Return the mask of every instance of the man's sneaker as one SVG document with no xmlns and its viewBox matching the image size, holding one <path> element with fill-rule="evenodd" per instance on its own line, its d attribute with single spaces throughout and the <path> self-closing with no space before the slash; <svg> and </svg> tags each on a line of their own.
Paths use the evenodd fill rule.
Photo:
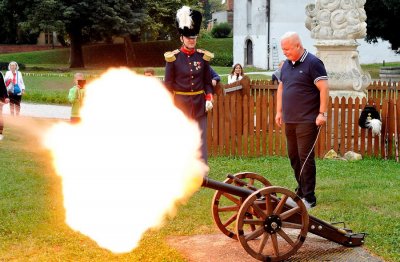
<svg viewBox="0 0 400 262">
<path fill-rule="evenodd" d="M 302 200 L 307 210 L 308 210 L 316 206 L 316 201 L 312 202 L 308 202 L 307 200 L 303 198 Z"/>
<path fill-rule="evenodd" d="M 1 133 L 0 136 L 0 140 L 3 140 L 4 137 Z"/>
<path fill-rule="evenodd" d="M 297 205 L 297 203 L 290 197 L 288 197 L 287 201 L 286 199 L 286 204 L 292 207 L 296 207 Z"/>
</svg>

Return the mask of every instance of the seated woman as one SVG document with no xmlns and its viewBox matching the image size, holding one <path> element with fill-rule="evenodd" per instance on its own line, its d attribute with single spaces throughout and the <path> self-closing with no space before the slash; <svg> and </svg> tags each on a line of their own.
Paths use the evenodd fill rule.
<svg viewBox="0 0 400 262">
<path fill-rule="evenodd" d="M 228 75 L 228 84 L 230 84 L 237 81 L 241 80 L 243 78 L 244 72 L 242 67 L 241 64 L 237 63 L 238 64 L 235 64 L 231 72 L 232 73 Z"/>
</svg>

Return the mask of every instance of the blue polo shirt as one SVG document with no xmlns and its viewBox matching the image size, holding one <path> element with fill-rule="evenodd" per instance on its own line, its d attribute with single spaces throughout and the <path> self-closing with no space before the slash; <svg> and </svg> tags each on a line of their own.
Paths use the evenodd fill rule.
<svg viewBox="0 0 400 262">
<path fill-rule="evenodd" d="M 293 64 L 289 59 L 285 61 L 281 69 L 281 81 L 283 85 L 282 102 L 283 123 L 314 123 L 316 118 L 319 113 L 320 101 L 320 93 L 315 84 L 320 80 L 326 80 L 328 79 L 326 70 L 322 61 L 314 55 L 305 50 L 300 59 Z"/>
</svg>

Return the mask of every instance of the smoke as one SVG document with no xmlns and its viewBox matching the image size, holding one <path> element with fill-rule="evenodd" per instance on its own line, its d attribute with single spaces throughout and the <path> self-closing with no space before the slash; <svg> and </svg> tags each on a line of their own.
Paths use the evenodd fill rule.
<svg viewBox="0 0 400 262">
<path fill-rule="evenodd" d="M 57 175 L 61 175 L 67 224 L 72 228 L 94 239 L 100 246 L 117 253 L 128 252 L 135 248 L 146 230 L 161 226 L 165 217 L 175 215 L 177 204 L 185 202 L 201 185 L 202 179 L 209 169 L 200 159 L 200 132 L 196 123 L 186 118 L 182 112 L 173 105 L 171 96 L 157 79 L 137 75 L 127 69 L 112 69 L 96 80 L 87 85 L 84 103 L 81 113 L 82 120 L 81 124 L 58 123 L 46 133 L 44 144 L 51 150 Z"/>
</svg>

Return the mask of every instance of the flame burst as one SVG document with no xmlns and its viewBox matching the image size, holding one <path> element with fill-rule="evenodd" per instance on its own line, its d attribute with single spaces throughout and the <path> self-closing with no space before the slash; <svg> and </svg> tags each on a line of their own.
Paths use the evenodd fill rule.
<svg viewBox="0 0 400 262">
<path fill-rule="evenodd" d="M 56 171 L 62 178 L 63 195 L 66 212 L 66 223 L 72 228 L 90 237 L 102 247 L 117 253 L 129 252 L 138 245 L 142 235 L 146 230 L 160 226 L 167 215 L 174 215 L 176 204 L 187 199 L 201 186 L 202 178 L 209 169 L 200 159 L 200 132 L 196 123 L 187 119 L 173 104 L 171 96 L 157 79 L 137 75 L 127 69 L 111 69 L 98 79 L 87 85 L 85 101 L 81 111 L 82 123 L 75 125 L 60 123 L 52 127 L 46 136 L 45 144 L 52 152 Z"/>
</svg>

